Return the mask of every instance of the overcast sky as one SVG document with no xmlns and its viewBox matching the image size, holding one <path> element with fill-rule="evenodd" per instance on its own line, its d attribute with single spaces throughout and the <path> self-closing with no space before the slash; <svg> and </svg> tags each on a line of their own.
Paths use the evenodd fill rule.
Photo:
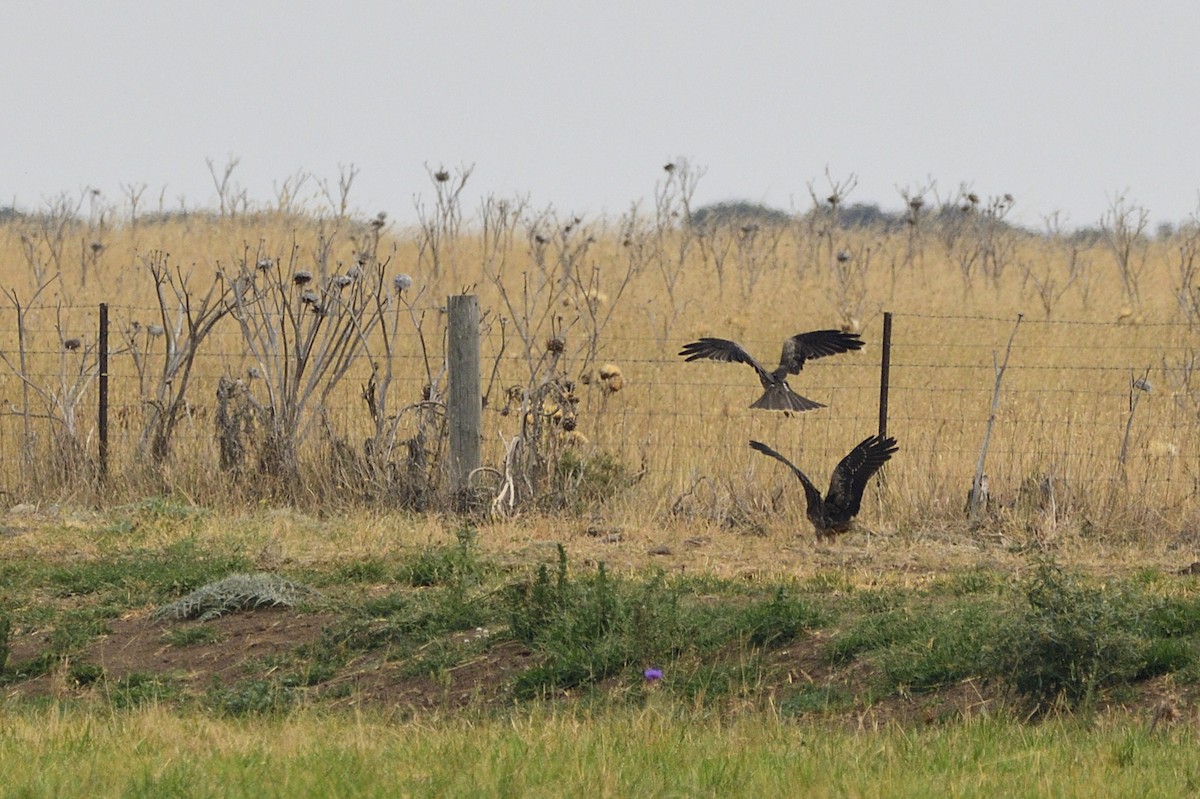
<svg viewBox="0 0 1200 799">
<path fill-rule="evenodd" d="M 805 209 L 810 181 L 824 193 L 824 172 L 859 179 L 851 200 L 900 207 L 898 189 L 934 181 L 944 195 L 966 182 L 980 195 L 1014 194 L 1017 220 L 1033 226 L 1057 209 L 1074 225 L 1093 225 L 1119 192 L 1148 209 L 1155 221 L 1180 221 L 1196 211 L 1200 182 L 1200 3 L 1190 0 L 1159 2 L 1008 0 L 1001 2 L 666 2 L 614 0 L 591 4 L 558 2 L 113 1 L 5 2 L 0 60 L 0 203 L 35 209 L 51 196 L 95 186 L 116 200 L 123 184 L 147 183 L 153 207 L 162 188 L 169 206 L 216 204 L 204 159 L 241 158 L 234 177 L 255 201 L 270 201 L 274 186 L 299 169 L 336 182 L 340 163 L 361 169 L 350 203 L 365 214 L 383 210 L 401 221 L 413 219 L 413 195 L 430 193 L 424 165 L 474 165 L 469 196 L 528 194 L 535 205 L 613 217 L 651 195 L 664 163 L 681 155 L 707 171 L 695 196 L 698 204 L 734 199 Z"/>
</svg>

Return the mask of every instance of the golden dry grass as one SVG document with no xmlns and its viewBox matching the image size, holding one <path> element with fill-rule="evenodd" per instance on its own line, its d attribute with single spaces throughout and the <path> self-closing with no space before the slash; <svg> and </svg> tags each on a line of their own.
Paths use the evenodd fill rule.
<svg viewBox="0 0 1200 799">
<path fill-rule="evenodd" d="M 440 242 L 436 262 L 419 229 L 388 231 L 377 251 L 389 261 L 388 274 L 411 273 L 433 371 L 441 369 L 444 297 L 470 286 L 490 320 L 483 343 L 485 388 L 496 377 L 484 423 L 484 463 L 497 466 L 520 419 L 498 413 L 506 386 L 527 384 L 552 335 L 568 343 L 561 364 L 569 377 L 590 376 L 605 361 L 619 365 L 623 386 L 614 394 L 599 379 L 578 386 L 582 453 L 610 452 L 643 478 L 604 510 L 609 521 L 677 518 L 685 529 L 806 529 L 798 486 L 781 468 L 747 450 L 747 438 L 767 440 L 823 483 L 839 458 L 877 426 L 882 312 L 895 313 L 889 427 L 902 449 L 864 503 L 862 525 L 884 536 L 960 525 L 991 404 L 995 368 L 1020 312 L 1026 315 L 1016 335 L 986 465 L 993 499 L 991 528 L 1006 536 L 1182 535 L 1196 529 L 1200 395 L 1180 368 L 1200 344 L 1179 302 L 1181 252 L 1192 233 L 1142 242 L 1137 299 L 1123 288 L 1111 251 L 1100 241 L 1036 235 L 993 225 L 840 230 L 815 213 L 777 231 L 732 226 L 699 236 L 648 219 L 582 223 L 524 210 L 493 236 L 481 221 Z M 28 313 L 30 374 L 53 394 L 82 356 L 61 346 L 71 335 L 94 341 L 97 302 L 110 302 L 115 326 L 152 322 L 158 314 L 143 259 L 152 250 L 165 250 L 203 292 L 215 273 L 261 253 L 285 257 L 294 243 L 300 265 L 320 273 L 317 252 L 328 243 L 331 274 L 353 263 L 370 233 L 369 222 L 266 214 L 229 220 L 197 214 L 154 223 L 70 227 L 62 246 L 61 274 Z M 135 445 L 143 409 L 132 364 L 119 354 L 112 363 L 114 479 L 106 499 L 168 490 L 207 504 L 228 501 L 232 488 L 218 475 L 211 415 L 215 379 L 248 369 L 237 326 L 219 328 L 200 357 L 190 397 L 192 408 L 162 479 L 146 484 Z M 681 362 L 678 347 L 701 334 L 735 338 L 772 366 L 781 341 L 796 331 L 859 324 L 867 349 L 812 364 L 792 385 L 831 407 L 791 419 L 747 410 L 759 391 L 752 371 L 740 365 Z M 0 281 L 26 303 L 33 293 L 33 262 L 58 270 L 34 218 L 0 226 Z M 20 385 L 10 368 L 0 367 L 0 393 L 9 412 L 0 422 L 6 490 L 28 496 L 30 482 L 20 469 Z M 332 432 L 358 447 L 369 425 L 360 392 L 368 366 L 351 371 L 327 406 Z M 411 326 L 401 338 L 394 404 L 416 402 L 427 379 L 419 340 Z M 305 450 L 315 503 L 338 503 L 318 485 L 328 449 L 316 435 Z M 12 297 L 0 309 L 0 346 L 11 358 L 17 347 Z M 89 450 L 95 447 L 93 383 L 81 403 L 79 432 Z M 59 496 L 91 497 L 88 488 L 42 479 Z M 1152 393 L 1131 392 L 1130 380 L 1148 370 Z M 49 433 L 44 420 L 33 420 L 44 444 Z M 1125 445 L 1131 395 L 1138 399 Z"/>
</svg>

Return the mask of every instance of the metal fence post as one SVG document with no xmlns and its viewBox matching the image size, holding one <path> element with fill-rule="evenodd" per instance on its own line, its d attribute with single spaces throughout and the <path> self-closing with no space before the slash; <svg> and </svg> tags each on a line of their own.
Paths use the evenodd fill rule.
<svg viewBox="0 0 1200 799">
<path fill-rule="evenodd" d="M 882 438 L 887 437 L 888 403 L 888 394 L 890 375 L 890 356 L 892 333 L 892 312 L 885 312 L 884 315 L 881 363 L 879 411 L 879 420 L 878 435 Z"/>
<path fill-rule="evenodd" d="M 109 451 L 108 432 L 108 385 L 109 381 L 108 364 L 108 345 L 109 309 L 107 303 L 99 303 L 98 355 L 98 456 L 99 478 L 102 483 L 107 480 Z"/>
<path fill-rule="evenodd" d="M 479 329 L 479 307 L 476 295 L 457 295 L 448 297 L 448 365 L 449 389 L 447 411 L 449 428 L 451 488 L 458 498 L 466 488 L 470 474 L 481 465 L 482 406 Z"/>
</svg>

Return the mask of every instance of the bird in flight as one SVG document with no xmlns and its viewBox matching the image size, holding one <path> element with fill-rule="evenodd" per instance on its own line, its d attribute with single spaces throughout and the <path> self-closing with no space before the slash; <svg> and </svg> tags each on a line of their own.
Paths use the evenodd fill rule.
<svg viewBox="0 0 1200 799">
<path fill-rule="evenodd" d="M 784 342 L 779 365 L 773 371 L 769 371 L 735 341 L 706 337 L 685 345 L 679 354 L 689 362 L 701 359 L 749 364 L 757 372 L 765 393 L 749 407 L 756 409 L 802 412 L 826 406 L 822 403 L 800 396 L 791 389 L 786 379 L 789 374 L 799 374 L 807 360 L 863 348 L 863 342 L 858 334 L 829 329 L 802 333 L 791 337 Z"/>
<path fill-rule="evenodd" d="M 823 497 L 808 477 L 784 456 L 762 442 L 751 440 L 749 445 L 753 449 L 779 461 L 791 469 L 803 486 L 807 502 L 807 516 L 814 526 L 818 539 L 831 538 L 850 529 L 852 519 L 860 510 L 861 499 L 867 482 L 899 449 L 894 437 L 871 436 L 861 442 L 838 464 L 833 473 L 827 494 Z"/>
</svg>

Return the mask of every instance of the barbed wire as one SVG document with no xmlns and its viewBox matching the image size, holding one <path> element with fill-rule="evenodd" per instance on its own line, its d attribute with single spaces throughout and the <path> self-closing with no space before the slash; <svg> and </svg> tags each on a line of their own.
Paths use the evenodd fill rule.
<svg viewBox="0 0 1200 799">
<path fill-rule="evenodd" d="M 1097 459 L 1096 441 L 1117 442 L 1130 415 L 1130 377 L 1145 370 L 1134 365 L 1150 359 L 1155 382 L 1170 377 L 1169 384 L 1147 394 L 1132 445 L 1135 457 L 1149 458 L 1135 449 L 1152 436 L 1168 439 L 1165 451 L 1193 452 L 1200 437 L 1200 367 L 1194 390 L 1185 381 L 1189 370 L 1169 367 L 1165 361 L 1195 357 L 1197 349 L 1177 343 L 1103 340 L 1093 333 L 1085 349 L 1065 341 L 1017 341 L 1012 348 L 1021 358 L 1009 364 L 992 457 L 1003 459 Z M 955 469 L 979 456 L 978 429 L 987 424 L 996 368 L 991 356 L 1001 343 L 954 341 L 966 323 L 1014 322 L 1016 318 L 902 313 L 896 318 L 932 320 L 944 327 L 946 342 L 907 337 L 905 324 L 893 327 L 888 427 L 906 435 L 906 450 L 957 462 L 940 468 Z M 686 363 L 677 354 L 678 344 L 662 345 L 663 336 L 606 335 L 594 369 L 610 357 L 626 371 L 623 394 L 607 397 L 592 384 L 583 409 L 627 427 L 667 425 L 678 438 L 669 447 L 697 461 L 738 447 L 726 441 L 707 442 L 696 431 L 769 423 L 744 409 L 760 391 L 752 371 L 739 365 Z M 798 390 L 832 407 L 795 424 L 786 435 L 806 437 L 805 451 L 833 457 L 845 455 L 845 443 L 830 436 L 831 425 L 875 429 L 880 347 L 872 340 L 865 352 L 811 364 L 792 384 Z M 45 338 L 60 339 L 59 324 L 32 323 L 26 318 L 26 381 L 40 385 L 47 395 L 31 398 L 38 413 L 65 388 L 91 381 L 73 400 L 81 423 L 90 431 L 98 396 L 93 331 L 80 335 L 81 347 L 45 346 Z M 110 414 L 127 417 L 112 429 L 114 442 L 131 449 L 144 422 L 148 399 L 138 396 L 142 379 L 121 336 L 110 327 Z M 212 331 L 208 348 L 195 353 L 202 370 L 191 375 L 190 407 L 211 415 L 214 388 L 224 374 L 240 374 L 256 360 L 243 347 L 243 335 L 234 327 Z M 438 373 L 444 363 L 442 315 L 438 314 L 437 333 L 426 332 L 424 353 L 419 330 L 403 325 L 396 333 L 401 349 L 392 354 L 394 396 L 417 400 L 426 382 L 425 364 Z M 482 333 L 484 390 L 494 367 L 498 371 L 484 423 L 494 427 L 505 387 L 529 383 L 531 364 L 522 352 L 499 352 L 500 331 Z M 14 373 L 16 347 L 3 349 L 13 367 L 0 363 L 0 447 L 21 447 L 21 375 Z M 361 427 L 367 406 L 360 394 L 371 365 L 364 356 L 323 408 L 329 414 L 346 417 L 346 429 Z M 1115 322 L 1025 319 L 1022 325 L 1091 325 L 1123 338 L 1143 327 L 1185 329 L 1185 324 L 1126 325 Z M 145 359 L 144 385 L 152 390 L 159 380 L 166 346 L 154 337 L 138 354 Z M 1091 398 L 1088 418 L 1048 419 L 1044 409 L 1058 402 L 1063 413 Z M 0 307 L 0 340 L 16 340 L 16 319 Z M 569 375 L 586 367 L 577 350 L 568 349 L 559 366 Z M 959 357 L 979 354 L 979 363 L 946 362 L 926 355 L 939 350 Z M 752 337 L 745 345 L 753 351 L 775 352 L 781 343 Z M 1046 363 L 1074 351 L 1102 363 Z M 109 313 L 159 312 L 155 306 L 112 306 Z M 68 308 L 94 314 L 96 305 L 43 305 L 53 311 Z M 710 406 L 686 401 L 698 392 L 714 397 Z M 1069 431 L 1051 442 L 1035 438 L 1051 430 Z M 1104 460 L 1115 462 L 1117 449 L 1108 446 Z M 424 312 L 441 311 L 440 305 L 427 305 Z"/>
</svg>

